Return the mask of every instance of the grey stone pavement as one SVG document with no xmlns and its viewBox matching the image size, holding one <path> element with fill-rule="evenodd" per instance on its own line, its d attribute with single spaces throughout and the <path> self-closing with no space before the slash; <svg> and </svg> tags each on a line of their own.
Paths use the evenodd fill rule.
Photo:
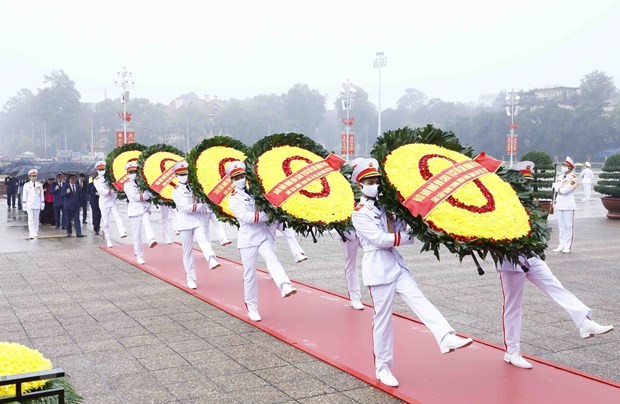
<svg viewBox="0 0 620 404">
<path fill-rule="evenodd" d="M 104 241 L 87 226 L 85 239 L 64 238 L 64 232 L 43 226 L 38 240 L 27 241 L 27 218 L 22 211 L 7 210 L 5 200 L 0 198 L 0 341 L 19 342 L 39 350 L 57 366 L 64 368 L 79 392 L 90 403 L 205 403 L 216 402 L 387 403 L 399 400 L 311 356 L 97 248 Z M 547 253 L 547 261 L 553 272 L 567 288 L 593 309 L 593 319 L 603 324 L 620 325 L 620 221 L 607 220 L 601 202 L 596 198 L 590 202 L 578 202 L 575 245 L 572 254 Z M 430 253 L 419 254 L 420 244 L 400 249 L 424 293 L 440 310 L 457 331 L 498 345 L 502 345 L 501 322 L 502 300 L 498 277 L 490 264 L 485 265 L 486 274 L 480 277 L 468 259 L 462 263 L 447 254 L 439 263 Z M 580 339 L 578 331 L 566 313 L 530 283 L 525 287 L 522 350 L 526 353 L 620 383 L 620 331 L 587 340 Z M 346 295 L 339 240 L 327 236 L 316 243 L 302 238 L 301 243 L 310 259 L 303 264 L 295 264 L 283 238 L 277 241 L 279 255 L 291 278 Z M 239 258 L 234 246 L 222 247 L 214 243 L 216 253 L 235 259 Z M 549 247 L 554 248 L 557 242 L 556 221 L 552 214 L 548 223 L 554 230 Z M 398 303 L 394 310 L 414 316 L 404 304 Z M 160 235 L 160 216 L 157 210 L 152 218 Z M 227 228 L 230 238 L 236 238 L 234 228 Z M 363 300 L 370 303 L 368 292 L 363 289 Z M 503 360 L 498 350 L 497 361 Z M 130 243 L 130 239 L 114 241 Z"/>
</svg>

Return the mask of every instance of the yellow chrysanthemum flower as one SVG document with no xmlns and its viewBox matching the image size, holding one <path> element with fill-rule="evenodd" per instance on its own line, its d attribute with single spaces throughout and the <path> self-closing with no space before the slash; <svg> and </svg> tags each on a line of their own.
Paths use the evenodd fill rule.
<svg viewBox="0 0 620 404">
<path fill-rule="evenodd" d="M 0 342 L 0 376 L 14 375 L 32 372 L 53 369 L 52 363 L 37 350 L 29 348 L 17 343 L 4 342 Z M 22 388 L 23 392 L 28 392 L 42 387 L 48 382 L 44 380 L 40 381 L 35 381 L 22 384 Z M 0 386 L 0 397 L 13 396 L 17 393 L 14 385 L 8 386 Z"/>
<path fill-rule="evenodd" d="M 521 203 L 513 188 L 494 173 L 488 173 L 464 185 L 454 192 L 450 198 L 437 205 L 426 217 L 426 221 L 437 230 L 445 232 L 460 240 L 470 240 L 480 238 L 499 240 L 510 240 L 526 236 L 531 230 L 528 213 Z M 471 160 L 467 156 L 435 145 L 423 144 L 407 144 L 393 151 L 386 157 L 384 168 L 387 178 L 400 194 L 404 200 L 428 180 L 430 176 L 438 173 L 455 163 Z"/>
<path fill-rule="evenodd" d="M 130 150 L 119 154 L 114 160 L 112 166 L 112 174 L 114 181 L 117 181 L 126 174 L 125 166 L 127 162 L 133 159 L 137 159 L 143 151 L 135 150 Z"/>
<path fill-rule="evenodd" d="M 340 172 L 336 171 L 329 174 L 322 180 L 315 181 L 287 199 L 280 207 L 285 212 L 301 220 L 317 223 L 329 224 L 349 220 L 354 206 L 354 195 L 349 182 Z M 270 191 L 274 186 L 291 174 L 310 164 L 324 159 L 318 155 L 300 147 L 288 146 L 279 146 L 271 149 L 260 156 L 255 166 L 256 172 L 265 193 Z"/>
<path fill-rule="evenodd" d="M 244 153 L 234 148 L 223 146 L 216 146 L 205 149 L 196 160 L 196 168 L 197 180 L 206 196 L 221 180 L 225 174 L 225 167 L 227 163 L 235 160 L 244 161 L 247 157 Z M 234 216 L 229 206 L 229 200 L 230 194 L 222 200 L 219 206 L 225 214 L 231 217 Z"/>
</svg>

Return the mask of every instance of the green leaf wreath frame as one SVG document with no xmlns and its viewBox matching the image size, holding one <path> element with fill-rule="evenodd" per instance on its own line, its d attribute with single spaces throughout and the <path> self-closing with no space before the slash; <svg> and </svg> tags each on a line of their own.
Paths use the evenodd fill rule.
<svg viewBox="0 0 620 404">
<path fill-rule="evenodd" d="M 249 156 L 250 152 L 250 148 L 242 142 L 231 137 L 225 136 L 217 136 L 209 139 L 205 139 L 188 153 L 187 160 L 189 167 L 189 182 L 194 194 L 209 205 L 220 221 L 239 227 L 238 221 L 233 217 L 227 214 L 217 205 L 210 200 L 204 192 L 200 183 L 198 183 L 196 162 L 201 154 L 206 150 L 212 147 L 223 146 L 235 149 Z"/>
<path fill-rule="evenodd" d="M 246 174 L 249 184 L 248 186 L 249 192 L 254 198 L 259 207 L 265 211 L 269 216 L 272 222 L 281 222 L 303 236 L 311 235 L 315 243 L 319 235 L 326 231 L 335 230 L 341 234 L 346 230 L 351 228 L 350 220 L 326 224 L 324 223 L 312 222 L 295 217 L 286 212 L 282 209 L 274 206 L 266 199 L 264 195 L 269 190 L 264 190 L 255 170 L 255 166 L 259 157 L 266 152 L 276 147 L 283 146 L 288 146 L 299 147 L 316 154 L 325 159 L 329 154 L 323 147 L 303 134 L 291 133 L 284 134 L 274 134 L 261 139 L 253 145 L 246 161 Z"/>
<path fill-rule="evenodd" d="M 484 260 L 489 254 L 495 263 L 501 262 L 505 259 L 517 263 L 519 255 L 523 254 L 529 257 L 537 255 L 543 258 L 550 232 L 546 224 L 546 216 L 537 206 L 532 194 L 532 189 L 521 174 L 515 171 L 502 169 L 498 170 L 497 175 L 512 186 L 521 202 L 528 212 L 531 226 L 530 234 L 515 240 L 507 241 L 490 240 L 481 238 L 469 241 L 461 241 L 456 239 L 448 234 L 433 229 L 419 216 L 414 217 L 400 202 L 396 189 L 385 177 L 383 169 L 387 156 L 394 150 L 401 146 L 414 143 L 432 144 L 458 152 L 472 158 L 474 149 L 461 145 L 457 137 L 451 132 L 445 132 L 430 125 L 421 128 L 413 129 L 407 127 L 392 131 L 385 132 L 376 142 L 370 154 L 380 162 L 380 169 L 385 178 L 382 184 L 382 192 L 378 199 L 385 208 L 404 220 L 411 227 L 410 234 L 420 240 L 423 244 L 421 251 L 432 251 L 439 261 L 440 249 L 442 245 L 452 253 L 457 254 L 460 260 L 469 255 L 475 258 L 475 253 Z"/>
<path fill-rule="evenodd" d="M 172 200 L 168 200 L 162 197 L 156 192 L 149 187 L 143 172 L 144 162 L 152 155 L 159 152 L 167 152 L 175 154 L 185 159 L 185 153 L 178 149 L 168 144 L 157 144 L 147 147 L 138 158 L 138 171 L 139 175 L 136 176 L 136 182 L 140 190 L 145 191 L 147 190 L 153 194 L 153 197 L 150 202 L 158 206 L 163 205 L 175 208 L 175 204 Z"/>
<path fill-rule="evenodd" d="M 137 143 L 130 143 L 116 148 L 111 151 L 106 157 L 106 168 L 104 178 L 111 188 L 114 181 L 112 174 L 112 165 L 117 156 L 127 151 L 135 151 L 135 150 L 143 152 L 147 147 L 141 144 Z M 122 191 L 117 191 L 116 195 L 118 200 L 127 200 L 126 194 Z"/>
</svg>

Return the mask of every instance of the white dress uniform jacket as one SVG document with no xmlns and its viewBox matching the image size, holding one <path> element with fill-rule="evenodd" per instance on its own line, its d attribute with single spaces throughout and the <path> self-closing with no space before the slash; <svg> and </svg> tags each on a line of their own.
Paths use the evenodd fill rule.
<svg viewBox="0 0 620 404">
<path fill-rule="evenodd" d="M 398 277 L 403 268 L 408 269 L 399 252 L 394 248 L 400 245 L 413 244 L 414 240 L 405 232 L 405 224 L 401 221 L 396 221 L 386 214 L 385 210 L 376 206 L 373 200 L 362 197 L 360 202 L 355 209 L 352 215 L 352 219 L 360 244 L 364 251 L 362 266 L 362 278 L 365 286 L 379 285 L 394 282 Z"/>
<path fill-rule="evenodd" d="M 39 210 L 43 209 L 45 204 L 44 195 L 43 189 L 41 183 L 35 182 L 30 181 L 23 185 L 23 194 L 22 196 L 24 205 L 23 206 L 23 210 Z"/>
<path fill-rule="evenodd" d="M 129 202 L 128 209 L 128 217 L 142 216 L 145 213 L 150 213 L 151 205 L 149 201 L 151 199 L 152 195 L 148 190 L 143 192 L 138 188 L 137 184 L 133 181 L 129 181 L 124 184 L 124 191 L 126 194 Z"/>
<path fill-rule="evenodd" d="M 244 190 L 236 189 L 230 194 L 229 203 L 231 210 L 237 219 L 239 223 L 238 241 L 237 248 L 257 247 L 264 241 L 268 239 L 275 242 L 275 225 L 267 225 L 268 215 L 264 212 L 257 209 L 254 198 Z"/>
<path fill-rule="evenodd" d="M 192 189 L 180 183 L 172 192 L 172 197 L 177 210 L 176 225 L 176 230 L 185 230 L 194 229 L 202 225 L 199 216 L 207 216 L 206 204 L 196 202 L 193 197 Z"/>
<path fill-rule="evenodd" d="M 555 210 L 576 210 L 576 204 L 574 194 L 574 192 L 578 185 L 578 177 L 572 172 L 568 174 L 563 174 L 558 177 L 558 181 L 554 182 L 554 188 L 557 193 L 555 203 Z"/>
<path fill-rule="evenodd" d="M 98 176 L 92 181 L 99 195 L 99 203 L 100 209 L 108 208 L 116 205 L 116 192 L 114 188 L 109 186 L 103 176 Z"/>
</svg>

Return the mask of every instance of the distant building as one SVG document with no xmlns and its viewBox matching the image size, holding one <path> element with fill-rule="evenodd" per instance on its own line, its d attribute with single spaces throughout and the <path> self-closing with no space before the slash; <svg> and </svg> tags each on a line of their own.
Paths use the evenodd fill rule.
<svg viewBox="0 0 620 404">
<path fill-rule="evenodd" d="M 211 97 L 210 95 L 206 95 L 203 99 L 193 99 L 176 98 L 173 103 L 175 110 L 179 110 L 181 107 L 192 105 L 200 108 L 206 110 L 208 116 L 213 117 L 217 115 L 222 109 L 224 104 L 222 100 L 217 96 Z"/>
<path fill-rule="evenodd" d="M 522 108 L 536 109 L 550 104 L 554 104 L 562 108 L 573 109 L 580 103 L 581 89 L 578 87 L 569 87 L 561 86 L 559 87 L 555 87 L 540 89 L 535 89 L 519 93 L 521 98 L 519 104 Z"/>
</svg>

